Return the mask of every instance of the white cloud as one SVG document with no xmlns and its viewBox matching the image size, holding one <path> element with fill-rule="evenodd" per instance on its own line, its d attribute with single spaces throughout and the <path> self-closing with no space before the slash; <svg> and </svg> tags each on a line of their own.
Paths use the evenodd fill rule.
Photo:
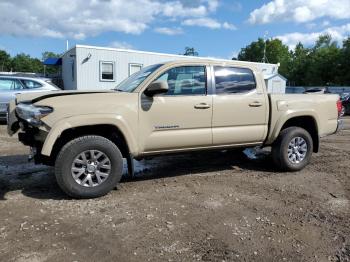
<svg viewBox="0 0 350 262">
<path fill-rule="evenodd" d="M 158 1 L 166 3 L 176 2 L 180 2 L 182 6 L 186 8 L 190 8 L 195 9 L 200 6 L 207 6 L 207 11 L 204 13 L 206 14 L 210 12 L 215 12 L 218 8 L 220 4 L 220 0 L 169 0 L 156 0 Z"/>
<path fill-rule="evenodd" d="M 230 23 L 226 22 L 225 21 L 222 25 L 222 26 L 224 29 L 233 30 L 237 30 L 237 27 L 234 25 Z"/>
<path fill-rule="evenodd" d="M 327 20 L 326 20 L 322 22 L 322 26 L 325 27 L 329 26 L 330 24 L 331 23 Z"/>
<path fill-rule="evenodd" d="M 212 29 L 217 29 L 221 28 L 221 24 L 217 21 L 215 19 L 209 18 L 195 18 L 193 19 L 188 19 L 184 21 L 183 20 L 183 25 L 190 26 L 197 26 L 206 27 Z"/>
<path fill-rule="evenodd" d="M 237 1 L 232 1 L 234 2 L 230 2 L 229 5 L 229 9 L 234 12 L 238 12 L 242 11 L 243 7 L 241 3 Z"/>
<path fill-rule="evenodd" d="M 317 27 L 317 23 L 309 23 L 305 25 L 307 29 L 311 30 L 312 29 L 316 28 Z"/>
<path fill-rule="evenodd" d="M 181 28 L 175 27 L 177 28 L 160 27 L 159 27 L 157 28 L 155 28 L 155 32 L 162 34 L 169 35 L 179 35 L 184 33 L 184 32 Z"/>
<path fill-rule="evenodd" d="M 130 0 L 126 1 L 122 0 L 44 0 L 0 0 L 0 31 L 2 35 L 47 37 L 58 38 L 70 38 L 81 39 L 109 31 L 126 33 L 131 34 L 139 34 L 151 26 L 153 22 L 159 19 L 167 18 L 175 20 L 181 18 L 186 19 L 206 17 L 217 9 L 219 4 L 219 0 L 173 0 L 169 1 L 161 0 Z"/>
<path fill-rule="evenodd" d="M 120 49 L 134 49 L 132 45 L 126 42 L 122 41 L 123 42 L 118 41 L 114 41 L 108 45 L 110 47 Z"/>
<path fill-rule="evenodd" d="M 318 18 L 327 17 L 334 19 L 350 19 L 350 0 L 278 0 L 273 0 L 250 13 L 249 22 L 252 24 L 265 24 L 278 21 L 293 21 L 299 23 L 309 22 Z"/>
<path fill-rule="evenodd" d="M 182 24 L 186 26 L 195 26 L 206 27 L 212 29 L 221 29 L 221 28 L 230 30 L 234 30 L 238 29 L 234 25 L 227 22 L 221 23 L 218 21 L 214 19 L 206 17 L 202 17 L 204 18 L 196 18 L 188 19 L 184 20 Z"/>
<path fill-rule="evenodd" d="M 216 11 L 219 5 L 219 1 L 217 0 L 208 0 L 208 7 L 209 11 L 214 12 Z"/>
<path fill-rule="evenodd" d="M 314 44 L 321 34 L 322 35 L 327 34 L 331 35 L 333 40 L 340 42 L 350 35 L 350 23 L 344 25 L 336 27 L 330 27 L 324 30 L 318 32 L 308 33 L 302 33 L 296 32 L 278 36 L 274 37 L 279 39 L 291 48 L 293 48 L 300 42 L 304 44 L 305 45 L 310 45 Z"/>
</svg>

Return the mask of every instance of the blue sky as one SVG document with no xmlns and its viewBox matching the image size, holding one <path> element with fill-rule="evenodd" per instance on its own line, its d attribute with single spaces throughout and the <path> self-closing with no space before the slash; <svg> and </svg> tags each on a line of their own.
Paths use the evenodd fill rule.
<svg viewBox="0 0 350 262">
<path fill-rule="evenodd" d="M 70 45 L 81 44 L 133 49 L 178 54 L 183 52 L 185 46 L 194 47 L 201 56 L 206 56 L 222 58 L 230 58 L 238 53 L 240 49 L 268 32 L 268 37 L 280 39 L 291 48 L 299 41 L 310 46 L 321 33 L 330 33 L 336 41 L 340 42 L 346 37 L 350 35 L 350 0 L 253 0 L 240 1 L 218 0 L 109 0 L 0 0 L 0 49 L 4 49 L 12 55 L 23 52 L 40 58 L 43 51 L 64 52 L 67 39 Z"/>
</svg>

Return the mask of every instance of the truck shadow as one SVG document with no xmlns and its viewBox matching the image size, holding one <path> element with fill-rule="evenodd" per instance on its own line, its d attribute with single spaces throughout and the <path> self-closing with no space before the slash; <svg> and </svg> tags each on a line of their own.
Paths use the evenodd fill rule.
<svg viewBox="0 0 350 262">
<path fill-rule="evenodd" d="M 124 176 L 122 182 L 137 181 L 156 179 L 166 177 L 173 177 L 187 175 L 198 175 L 213 172 L 234 172 L 243 173 L 247 171 L 260 171 L 270 174 L 278 172 L 272 162 L 269 155 L 265 155 L 257 156 L 256 159 L 251 159 L 241 152 L 243 151 L 231 150 L 225 151 L 216 151 L 200 152 L 177 155 L 172 155 L 164 156 L 148 160 L 141 161 L 141 167 L 138 167 L 139 161 L 135 166 L 135 175 L 132 179 L 127 176 Z"/>
<path fill-rule="evenodd" d="M 188 175 L 198 175 L 213 172 L 230 172 L 241 173 L 241 175 L 248 175 L 249 171 L 260 171 L 269 175 L 278 172 L 274 167 L 268 155 L 252 160 L 241 152 L 237 151 L 223 151 L 221 152 L 202 152 L 178 155 L 170 155 L 142 161 L 135 161 L 135 177 L 131 179 L 126 175 L 127 172 L 126 163 L 124 169 L 124 175 L 121 182 L 124 183 L 147 180 Z M 19 191 L 26 196 L 37 199 L 46 199 L 61 200 L 70 199 L 66 194 L 61 191 L 56 182 L 54 174 L 53 168 L 41 165 L 37 166 L 32 163 L 28 163 L 25 155 L 17 155 L 15 156 L 0 156 L 0 201 L 11 197 L 11 192 Z"/>
<path fill-rule="evenodd" d="M 41 199 L 54 199 L 58 200 L 67 198 L 63 192 L 59 188 L 55 179 L 53 169 L 47 166 L 39 165 L 35 165 L 32 163 L 28 163 L 26 155 L 16 155 L 12 156 L 0 156 L 0 200 L 6 200 L 6 196 L 11 197 L 9 193 L 16 191 L 21 191 L 23 195 L 34 198 Z"/>
</svg>

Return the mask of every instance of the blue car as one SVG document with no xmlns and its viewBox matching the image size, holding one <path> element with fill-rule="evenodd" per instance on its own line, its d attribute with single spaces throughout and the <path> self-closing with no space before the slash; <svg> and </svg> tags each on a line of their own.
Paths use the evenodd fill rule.
<svg viewBox="0 0 350 262">
<path fill-rule="evenodd" d="M 7 106 L 11 100 L 15 99 L 16 94 L 34 92 L 39 92 L 56 91 L 60 89 L 52 83 L 50 79 L 43 78 L 29 77 L 25 77 L 1 75 L 0 78 L 0 121 L 2 122 L 6 121 L 7 113 Z"/>
</svg>

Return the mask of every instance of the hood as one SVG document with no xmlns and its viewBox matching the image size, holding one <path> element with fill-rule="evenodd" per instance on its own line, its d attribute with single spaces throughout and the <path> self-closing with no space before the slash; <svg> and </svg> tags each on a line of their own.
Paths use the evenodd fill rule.
<svg viewBox="0 0 350 262">
<path fill-rule="evenodd" d="M 16 102 L 19 103 L 35 103 L 48 98 L 62 96 L 70 96 L 84 94 L 108 93 L 113 93 L 117 91 L 111 90 L 105 90 L 83 91 L 79 91 L 73 90 L 75 91 L 56 91 L 40 92 L 32 93 L 20 94 L 16 96 Z"/>
</svg>

